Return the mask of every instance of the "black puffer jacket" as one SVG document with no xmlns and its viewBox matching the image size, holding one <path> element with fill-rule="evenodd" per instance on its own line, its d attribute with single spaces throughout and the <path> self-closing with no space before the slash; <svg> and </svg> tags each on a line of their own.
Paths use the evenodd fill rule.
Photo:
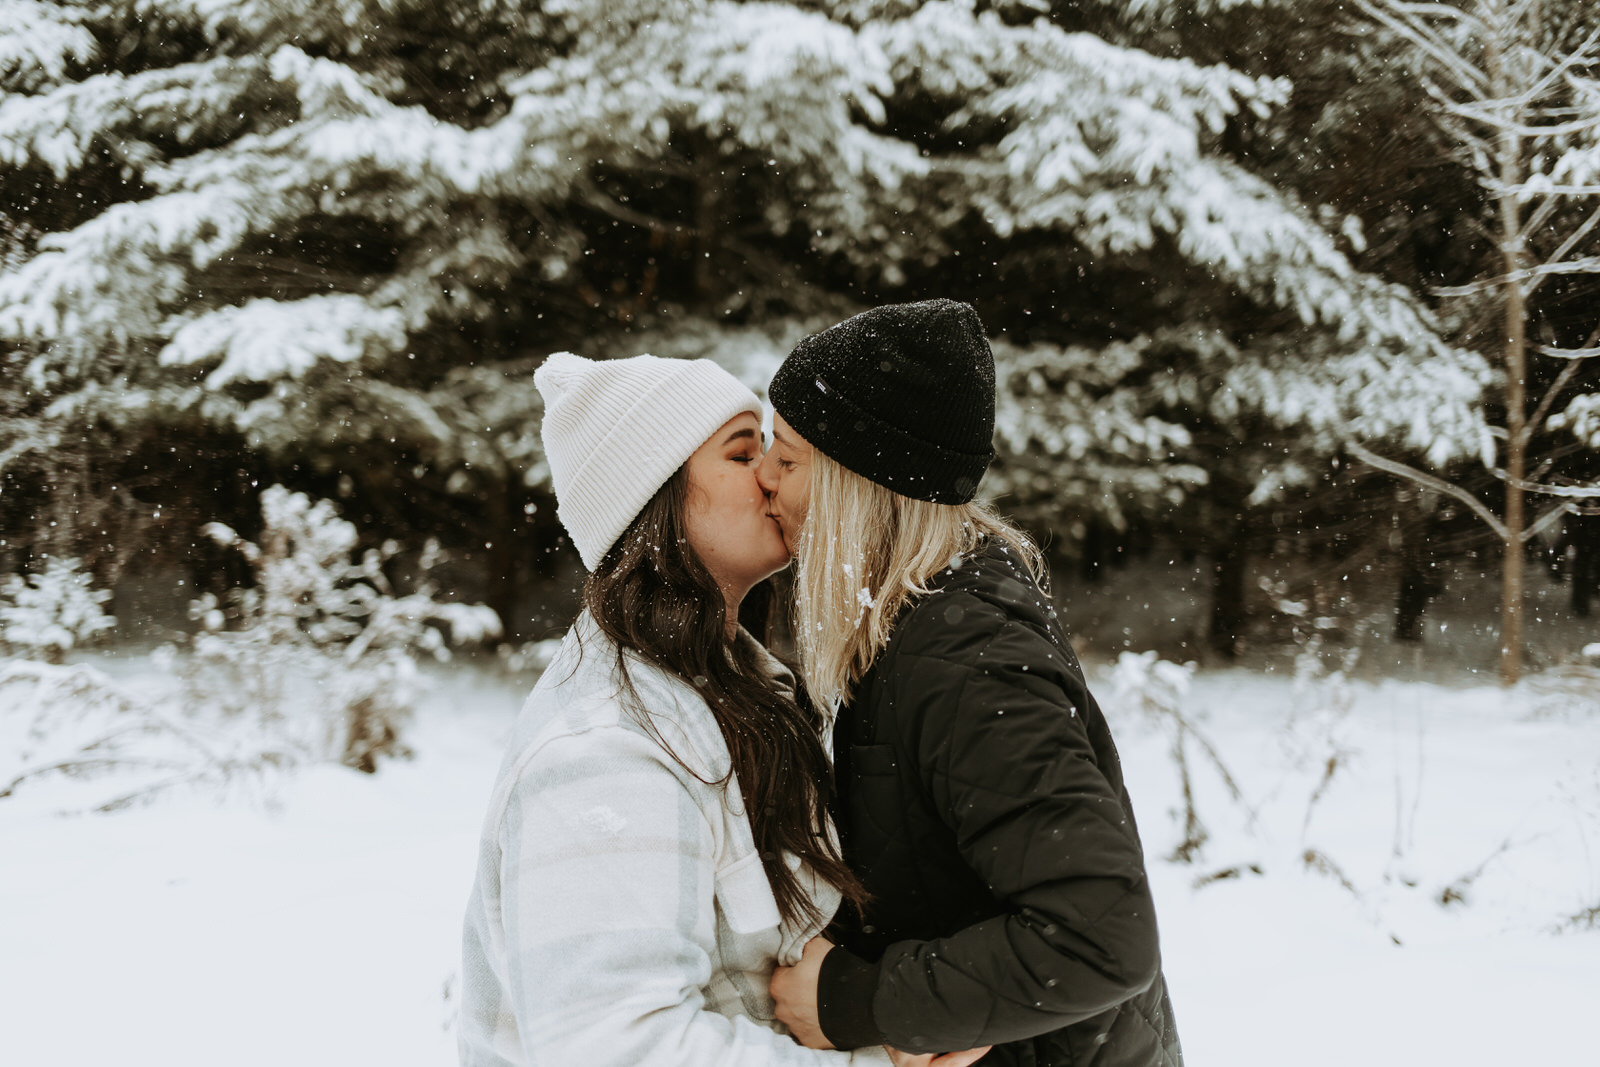
<svg viewBox="0 0 1600 1067">
<path fill-rule="evenodd" d="M 823 1031 L 841 1049 L 883 1042 L 916 1053 L 994 1045 L 985 1067 L 1177 1067 L 1183 1062 L 1160 964 L 1156 923 L 1139 840 L 1113 740 L 1049 603 L 1012 549 L 993 541 L 981 553 L 936 580 L 935 590 L 910 606 L 836 725 L 836 819 L 847 859 L 873 897 L 863 920 L 842 916 L 832 931 L 839 944 L 824 960 L 818 993 Z"/>
</svg>

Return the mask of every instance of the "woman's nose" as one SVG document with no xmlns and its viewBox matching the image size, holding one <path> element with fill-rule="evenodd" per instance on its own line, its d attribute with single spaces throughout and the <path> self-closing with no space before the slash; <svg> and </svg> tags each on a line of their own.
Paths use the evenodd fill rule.
<svg viewBox="0 0 1600 1067">
<path fill-rule="evenodd" d="M 764 493 L 771 495 L 775 493 L 777 488 L 776 471 L 776 465 L 773 459 L 774 453 L 769 450 L 762 458 L 756 469 L 756 478 Z"/>
</svg>

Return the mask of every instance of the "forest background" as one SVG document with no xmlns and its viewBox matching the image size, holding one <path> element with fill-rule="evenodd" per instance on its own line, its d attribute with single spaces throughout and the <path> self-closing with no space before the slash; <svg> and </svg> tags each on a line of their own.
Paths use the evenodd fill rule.
<svg viewBox="0 0 1600 1067">
<path fill-rule="evenodd" d="M 1471 581 L 1529 553 L 1572 580 L 1568 611 L 1586 616 L 1600 572 L 1587 492 L 1600 472 L 1595 259 L 1600 127 L 1593 11 L 1577 0 L 1472 0 L 1443 20 L 1438 7 L 1271 0 L 831 2 L 253 2 L 4 0 L 0 87 L 0 573 L 108 590 L 125 631 L 184 622 L 175 605 L 249 581 L 238 555 L 201 532 L 209 522 L 259 534 L 261 491 L 275 484 L 336 501 L 366 547 L 390 543 L 395 580 L 432 539 L 449 555 L 445 596 L 488 602 L 510 640 L 546 636 L 565 619 L 578 573 L 555 517 L 531 372 L 548 352 L 711 356 L 760 388 L 795 338 L 870 305 L 942 295 L 972 302 L 994 337 L 1000 386 L 999 459 L 983 490 L 1086 579 L 1140 552 L 1199 568 L 1192 616 L 1173 638 L 1174 653 L 1223 659 L 1287 636 L 1281 605 L 1417 642 L 1429 600 L 1453 587 L 1488 619 L 1521 603 L 1522 587 Z M 1494 172 L 1471 122 L 1510 114 L 1527 172 Z M 1522 96 L 1485 111 L 1469 76 L 1493 68 L 1524 72 Z M 1479 513 L 1506 513 L 1524 485 L 1551 490 L 1509 535 Z M 1505 363 L 1516 272 L 1526 366 Z M 1545 667 L 1573 656 L 1572 639 L 1553 637 L 1532 654 Z M 1502 640 L 1501 675 L 1520 675 L 1521 632 Z M 1553 273 L 1537 258 L 1554 246 L 1574 268 Z M 1511 440 L 1544 465 L 1511 465 Z M 1407 466 L 1400 478 L 1354 456 Z"/>
<path fill-rule="evenodd" d="M 6 1063 L 196 1062 L 452 1063 L 459 929 L 484 801 L 517 708 L 571 617 L 582 570 L 556 519 L 532 373 L 550 352 L 713 358 L 759 391 L 798 338 L 876 303 L 954 296 L 977 306 L 996 351 L 999 455 L 981 491 L 1047 545 L 1058 605 L 1118 739 L 1162 921 L 1164 960 L 1191 1064 L 1412 1063 L 1580 1062 L 1593 1051 L 1581 1020 L 1600 991 L 1591 944 L 1600 919 L 1600 360 L 1600 17 L 1590 0 L 788 0 L 0 0 L 0 968 Z"/>
</svg>

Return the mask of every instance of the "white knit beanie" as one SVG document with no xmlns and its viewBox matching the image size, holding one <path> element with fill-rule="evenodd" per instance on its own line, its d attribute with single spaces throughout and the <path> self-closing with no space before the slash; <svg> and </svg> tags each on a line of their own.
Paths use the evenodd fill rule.
<svg viewBox="0 0 1600 1067">
<path fill-rule="evenodd" d="M 586 567 L 592 572 L 625 529 L 657 491 L 714 432 L 742 411 L 761 416 L 761 404 L 755 393 L 711 360 L 664 359 L 646 354 L 624 359 L 593 361 L 566 351 L 551 354 L 535 373 L 535 383 L 545 402 L 542 437 L 557 499 L 557 515 L 577 546 Z"/>
</svg>

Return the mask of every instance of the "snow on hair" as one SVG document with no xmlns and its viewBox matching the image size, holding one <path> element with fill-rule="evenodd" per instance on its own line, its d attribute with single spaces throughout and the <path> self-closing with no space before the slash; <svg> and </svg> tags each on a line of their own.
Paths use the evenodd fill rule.
<svg viewBox="0 0 1600 1067">
<path fill-rule="evenodd" d="M 795 591 L 795 629 L 803 674 L 809 691 L 821 707 L 849 698 L 854 686 L 886 646 L 901 609 L 909 597 L 929 591 L 928 580 L 992 536 L 1013 546 L 1041 580 L 1044 561 L 1030 539 L 983 503 L 939 504 L 911 499 L 856 474 L 816 450 L 811 461 L 809 510 L 800 535 Z"/>
</svg>

